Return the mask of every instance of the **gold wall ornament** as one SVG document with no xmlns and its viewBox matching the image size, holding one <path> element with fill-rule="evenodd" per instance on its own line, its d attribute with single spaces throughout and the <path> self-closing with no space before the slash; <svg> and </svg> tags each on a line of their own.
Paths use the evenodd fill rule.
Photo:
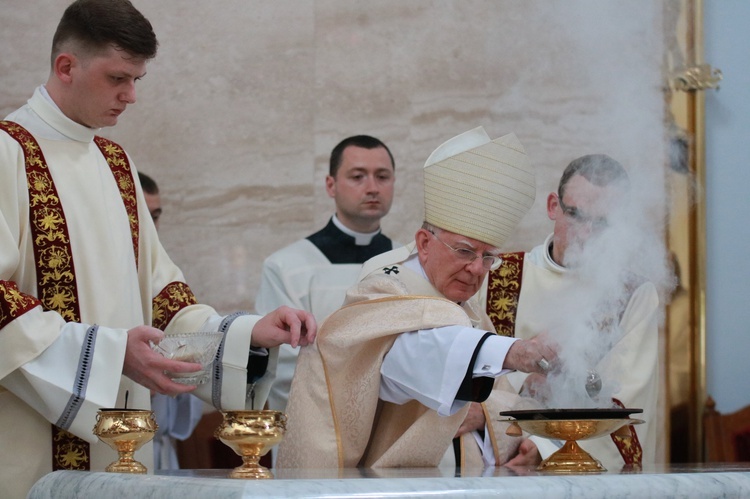
<svg viewBox="0 0 750 499">
<path fill-rule="evenodd" d="M 709 64 L 700 64 L 679 71 L 674 74 L 672 81 L 673 86 L 675 90 L 689 92 L 709 89 L 719 89 L 719 82 L 723 79 L 723 75 L 720 69 L 716 68 L 712 68 Z"/>
</svg>

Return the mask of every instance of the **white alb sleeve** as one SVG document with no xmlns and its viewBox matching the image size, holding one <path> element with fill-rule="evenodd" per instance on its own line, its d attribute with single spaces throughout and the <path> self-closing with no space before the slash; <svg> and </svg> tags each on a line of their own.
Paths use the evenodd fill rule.
<svg viewBox="0 0 750 499">
<path fill-rule="evenodd" d="M 400 405 L 414 399 L 444 416 L 453 415 L 465 405 L 468 401 L 456 401 L 456 395 L 465 377 L 476 348 L 486 331 L 463 326 L 445 326 L 445 327 L 414 331 L 400 334 L 385 357 L 381 369 L 380 399 Z M 484 342 L 473 368 L 473 376 L 495 377 L 506 372 L 502 367 L 507 352 L 514 339 L 492 336 Z"/>
</svg>

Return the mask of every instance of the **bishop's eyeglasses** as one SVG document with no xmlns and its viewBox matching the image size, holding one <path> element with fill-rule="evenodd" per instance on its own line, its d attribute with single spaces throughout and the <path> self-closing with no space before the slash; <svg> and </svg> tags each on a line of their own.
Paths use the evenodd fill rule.
<svg viewBox="0 0 750 499">
<path fill-rule="evenodd" d="M 428 230 L 437 240 L 443 244 L 453 252 L 459 260 L 463 262 L 467 265 L 475 261 L 476 259 L 481 258 L 483 267 L 486 270 L 494 270 L 498 268 L 502 261 L 501 257 L 497 255 L 481 255 L 468 248 L 459 247 L 457 248 L 450 245 L 441 240 L 436 233 L 431 230 Z"/>
</svg>

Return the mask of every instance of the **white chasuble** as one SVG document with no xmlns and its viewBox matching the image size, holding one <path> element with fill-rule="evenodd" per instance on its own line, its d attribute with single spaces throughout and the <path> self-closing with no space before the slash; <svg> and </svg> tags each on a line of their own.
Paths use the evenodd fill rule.
<svg viewBox="0 0 750 499">
<path fill-rule="evenodd" d="M 396 338 L 404 332 L 461 326 L 469 328 L 480 323 L 490 328 L 489 319 L 472 321 L 476 314 L 470 307 L 462 307 L 445 299 L 421 276 L 400 265 L 409 255 L 413 245 L 375 257 L 378 267 L 387 266 L 391 271 L 367 277 L 349 291 L 345 306 L 333 314 L 322 324 L 315 344 L 301 349 L 287 409 L 289 420 L 287 435 L 280 446 L 277 464 L 280 468 L 356 467 L 438 466 L 468 410 L 468 404 L 444 417 L 416 400 L 401 404 L 381 401 L 381 367 Z M 515 400 L 509 384 L 501 376 L 494 384 Z M 473 463 L 481 465 L 481 457 L 471 435 L 466 435 L 473 446 Z M 442 366 L 424 366 L 435 369 L 436 384 L 443 381 Z M 468 365 L 468 359 L 462 369 L 450 375 L 463 379 Z"/>
</svg>

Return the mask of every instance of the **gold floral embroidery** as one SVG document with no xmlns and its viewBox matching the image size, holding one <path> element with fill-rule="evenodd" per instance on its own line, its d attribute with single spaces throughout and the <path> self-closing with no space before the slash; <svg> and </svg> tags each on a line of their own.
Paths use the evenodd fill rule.
<svg viewBox="0 0 750 499">
<path fill-rule="evenodd" d="M 48 175 L 34 171 L 27 172 L 27 181 L 31 188 L 29 193 L 30 195 L 30 206 L 33 206 L 55 204 L 58 202 L 57 198 L 52 191 L 53 187 L 51 180 Z M 40 166 L 38 163 L 34 166 Z"/>
<path fill-rule="evenodd" d="M 50 173 L 38 143 L 22 126 L 8 122 L 2 122 L 1 127 L 20 144 L 24 152 L 27 181 L 29 196 L 30 224 L 34 245 L 34 252 L 36 264 L 38 295 L 44 309 L 58 311 L 66 320 L 73 321 L 79 320 L 77 292 L 65 215 Z"/>
<path fill-rule="evenodd" d="M 66 321 L 80 322 L 80 315 L 72 254 L 65 216 L 52 178 L 40 148 L 33 136 L 21 126 L 11 122 L 2 121 L 0 127 L 18 142 L 24 151 L 29 198 L 30 220 L 37 274 L 37 291 L 44 309 L 57 311 Z M 127 212 L 137 267 L 139 232 L 134 182 L 127 157 L 119 145 L 97 136 L 95 141 L 108 163 L 119 188 Z M 64 430 L 53 425 L 53 470 L 64 469 L 89 470 L 89 446 L 87 442 Z M 21 298 L 22 294 L 16 289 L 0 285 L 0 292 L 6 297 L 0 305 L 0 326 L 13 319 L 20 309 L 23 313 L 38 303 L 33 297 Z"/>
<path fill-rule="evenodd" d="M 501 255 L 502 262 L 499 268 L 489 273 L 487 299 L 487 313 L 495 327 L 497 333 L 504 336 L 514 337 L 515 332 L 516 314 L 521 285 L 524 252 L 508 253 Z"/>
<path fill-rule="evenodd" d="M 89 456 L 89 448 L 88 443 L 69 432 L 53 425 L 53 433 L 52 437 L 53 445 L 53 470 L 83 470 L 85 471 L 90 469 Z"/>
<path fill-rule="evenodd" d="M 74 308 L 77 309 L 77 298 L 70 289 L 75 287 L 62 284 L 55 283 L 51 286 L 44 288 L 41 298 L 42 302 L 46 304 L 46 308 L 57 311 L 66 321 L 73 322 L 78 322 L 78 314 Z"/>
<path fill-rule="evenodd" d="M 13 282 L 0 280 L 0 329 L 4 327 L 13 320 L 39 304 L 39 301 L 35 298 L 19 291 L 17 285 Z"/>
<path fill-rule="evenodd" d="M 624 427 L 610 435 L 627 466 L 640 467 L 642 464 L 642 457 L 643 451 L 634 425 L 631 424 Z M 616 407 L 625 408 L 624 404 L 619 399 L 613 398 L 612 401 Z"/>
<path fill-rule="evenodd" d="M 131 233 L 136 264 L 138 267 L 139 229 L 139 222 L 137 212 L 137 206 L 135 184 L 131 168 L 125 152 L 119 145 L 104 138 L 97 136 L 94 140 L 107 161 L 113 174 L 127 212 Z"/>
<path fill-rule="evenodd" d="M 80 312 L 78 306 L 77 289 L 65 216 L 52 178 L 40 148 L 33 136 L 21 126 L 10 122 L 0 122 L 0 129 L 4 130 L 19 143 L 24 152 L 29 201 L 29 214 L 37 277 L 37 292 L 44 309 L 57 311 L 66 321 L 80 321 Z M 52 448 L 53 470 L 65 469 L 90 470 L 89 455 L 89 443 L 52 424 Z"/>
<path fill-rule="evenodd" d="M 62 247 L 51 247 L 45 249 L 40 252 L 40 257 L 42 273 L 38 278 L 44 286 L 50 282 L 72 282 L 75 278 L 72 271 L 72 260 L 68 248 Z"/>
<path fill-rule="evenodd" d="M 152 326 L 164 330 L 177 312 L 186 307 L 197 303 L 196 299 L 189 287 L 186 283 L 175 281 L 167 285 L 153 300 L 153 311 Z"/>
</svg>

